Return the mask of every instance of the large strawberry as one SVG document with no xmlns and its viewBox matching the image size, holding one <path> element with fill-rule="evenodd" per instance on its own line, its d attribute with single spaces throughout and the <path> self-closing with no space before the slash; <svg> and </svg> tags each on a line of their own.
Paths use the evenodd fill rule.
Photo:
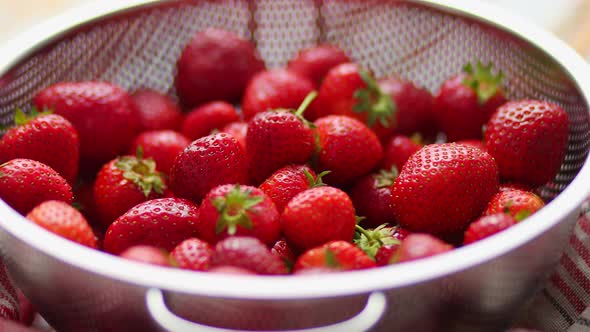
<svg viewBox="0 0 590 332">
<path fill-rule="evenodd" d="M 232 235 L 254 236 L 269 246 L 273 245 L 280 237 L 280 229 L 279 214 L 272 200 L 262 191 L 256 187 L 228 184 L 213 188 L 204 199 L 200 207 L 200 219 L 198 230 L 200 238 L 212 244 L 216 243 L 220 240 Z"/>
<path fill-rule="evenodd" d="M 246 156 L 243 148 L 233 136 L 225 133 L 218 133 L 195 140 L 178 155 L 170 173 L 170 186 L 176 196 L 190 199 L 198 204 L 211 189 L 217 186 L 230 183 L 246 183 L 248 170 Z"/>
<path fill-rule="evenodd" d="M 455 234 L 464 230 L 468 224 L 482 213 L 491 197 L 498 191 L 498 168 L 493 158 L 482 150 L 469 146 L 453 143 L 427 145 L 410 157 L 392 186 L 392 204 L 394 215 L 399 224 L 411 231 L 443 235 Z"/>
<path fill-rule="evenodd" d="M 350 192 L 350 196 L 353 202 L 357 215 L 365 217 L 361 222 L 369 227 L 376 227 L 385 223 L 394 223 L 395 219 L 393 214 L 391 190 L 393 183 L 398 174 L 395 168 L 388 171 L 383 169 L 378 173 L 369 174 L 357 181 Z"/>
<path fill-rule="evenodd" d="M 309 79 L 319 86 L 330 69 L 342 63 L 350 62 L 350 59 L 343 50 L 335 46 L 326 44 L 308 48 L 300 51 L 295 58 L 288 63 L 288 69 L 300 75 Z"/>
<path fill-rule="evenodd" d="M 239 115 L 233 105 L 222 101 L 214 101 L 199 106 L 187 114 L 182 126 L 182 134 L 192 140 L 209 135 L 215 130 L 221 129 L 225 125 L 239 120 Z"/>
<path fill-rule="evenodd" d="M 50 167 L 40 162 L 28 159 L 14 159 L 0 165 L 0 198 L 17 211 L 22 214 L 28 213 L 31 209 L 45 201 L 50 200 L 58 200 L 71 204 L 73 198 L 71 185 L 54 170 Z"/>
<path fill-rule="evenodd" d="M 469 244 L 478 241 L 500 232 L 514 225 L 518 222 L 515 218 L 508 214 L 500 212 L 495 214 L 487 215 L 481 217 L 469 225 L 468 229 L 465 232 L 463 244 Z"/>
<path fill-rule="evenodd" d="M 124 153 L 139 129 L 137 118 L 137 110 L 130 96 L 122 89 L 110 83 L 102 82 L 61 82 L 53 85 L 39 92 L 34 98 L 33 102 L 38 109 L 52 109 L 55 113 L 64 117 L 72 123 L 80 138 L 80 156 L 83 166 L 87 165 L 97 167 L 121 153 Z"/>
<path fill-rule="evenodd" d="M 502 73 L 495 75 L 492 71 L 491 63 L 486 66 L 479 62 L 474 65 L 468 64 L 464 67 L 463 72 L 443 83 L 436 97 L 435 104 L 436 119 L 440 128 L 446 135 L 448 141 L 456 141 L 464 139 L 477 139 L 482 137 L 482 128 L 497 108 L 506 101 L 501 85 Z"/>
<path fill-rule="evenodd" d="M 506 188 L 492 196 L 483 215 L 490 215 L 498 213 L 505 213 L 513 217 L 518 221 L 524 219 L 530 215 L 535 213 L 545 205 L 543 200 L 538 196 L 532 192 L 514 188 Z"/>
<path fill-rule="evenodd" d="M 180 130 L 181 125 L 183 120 L 183 116 L 182 112 L 176 103 L 168 96 L 153 90 L 147 89 L 142 89 L 133 93 L 131 97 L 138 111 L 138 119 L 140 123 L 141 130 L 145 131 L 152 130 Z"/>
<path fill-rule="evenodd" d="M 383 158 L 380 166 L 384 169 L 391 169 L 393 165 L 398 171 L 402 169 L 403 166 L 409 158 L 409 157 L 422 148 L 422 146 L 407 136 L 399 135 L 393 135 L 386 143 L 384 147 Z"/>
<path fill-rule="evenodd" d="M 325 186 L 308 189 L 298 194 L 288 203 L 281 217 L 281 229 L 287 241 L 300 250 L 306 250 L 334 240 L 352 241 L 356 224 L 355 211 L 352 202 L 346 193 L 336 188 Z"/>
<path fill-rule="evenodd" d="M 30 116 L 26 115 L 18 109 L 15 114 L 15 126 L 7 131 L 0 141 L 0 164 L 12 159 L 21 158 L 34 159 L 51 167 L 59 173 L 71 184 L 75 183 L 78 170 L 79 154 L 79 136 L 70 122 L 61 116 L 54 114 L 38 113 L 34 109 Z"/>
<path fill-rule="evenodd" d="M 501 106 L 488 122 L 484 141 L 487 151 L 495 158 L 500 170 L 500 175 L 503 179 L 523 183 L 532 186 L 539 186 L 553 179 L 559 170 L 566 151 L 569 132 L 569 121 L 567 113 L 557 105 L 542 101 L 527 100 L 509 102 Z"/>
<path fill-rule="evenodd" d="M 340 271 L 366 269 L 376 267 L 375 261 L 369 257 L 366 253 L 351 243 L 344 241 L 333 241 L 307 251 L 298 258 L 293 269 L 297 272 L 306 269 L 327 268 L 330 270 Z"/>
<path fill-rule="evenodd" d="M 250 181 L 255 184 L 259 184 L 278 169 L 289 164 L 303 164 L 310 160 L 316 148 L 312 125 L 303 118 L 303 113 L 317 94 L 311 93 L 296 111 L 280 109 L 259 113 L 249 121 L 246 142 L 246 149 L 248 153 L 249 175 Z"/>
<path fill-rule="evenodd" d="M 235 101 L 240 98 L 248 82 L 254 74 L 264 69 L 264 63 L 260 58 L 253 44 L 232 32 L 214 28 L 209 28 L 195 34 L 184 49 L 177 63 L 177 74 L 175 80 L 175 86 L 182 102 L 188 107 L 193 107 L 208 101 L 217 100 Z"/>
<path fill-rule="evenodd" d="M 266 245 L 259 240 L 253 237 L 237 236 L 233 236 L 218 242 L 212 255 L 211 263 L 213 267 L 230 266 L 239 268 L 265 275 L 283 274 L 287 274 L 287 268 L 279 256 L 272 254 Z"/>
<path fill-rule="evenodd" d="M 258 113 L 280 108 L 289 109 L 293 109 L 299 106 L 308 94 L 315 89 L 313 82 L 290 71 L 283 69 L 271 69 L 273 70 L 264 71 L 254 76 L 247 86 L 242 101 L 242 111 L 245 119 L 248 120 Z"/>
<path fill-rule="evenodd" d="M 176 158 L 191 142 L 190 140 L 183 135 L 177 132 L 170 130 L 159 130 L 155 131 L 146 131 L 137 136 L 133 142 L 129 150 L 129 154 L 134 154 L 140 147 L 143 151 L 144 158 L 152 158 L 155 162 L 159 171 L 165 174 L 169 174 Z"/>
<path fill-rule="evenodd" d="M 202 271 L 208 270 L 211 264 L 212 252 L 210 245 L 206 242 L 196 238 L 189 238 L 177 245 L 171 253 L 171 256 L 179 268 L 191 270 Z"/>
<path fill-rule="evenodd" d="M 186 239 L 197 236 L 198 212 L 198 207 L 188 200 L 177 198 L 162 198 L 148 201 L 138 204 L 121 216 L 109 226 L 104 238 L 104 250 L 114 254 L 118 254 L 131 247 L 137 245 L 149 245 L 171 251 L 181 242 Z"/>
<path fill-rule="evenodd" d="M 94 184 L 94 192 L 95 208 L 100 221 L 103 226 L 107 227 L 120 216 L 134 206 L 145 201 L 157 198 L 162 197 L 166 188 L 164 177 L 156 170 L 156 163 L 151 159 L 144 159 L 142 150 L 138 149 L 136 156 L 125 156 L 117 158 L 104 165 L 98 174 Z"/>
<path fill-rule="evenodd" d="M 314 124 L 316 125 L 318 147 L 319 151 L 316 162 L 317 170 L 324 171 L 328 170 L 332 172 L 325 177 L 327 183 L 334 184 L 345 184 L 372 171 L 383 156 L 383 150 L 378 138 L 371 130 L 358 120 L 345 116 L 332 115 L 316 120 Z"/>
<path fill-rule="evenodd" d="M 37 206 L 28 213 L 26 217 L 40 226 L 50 231 L 67 239 L 92 248 L 97 248 L 97 242 L 94 233 L 83 215 L 69 204 L 62 201 L 48 200 Z"/>
<path fill-rule="evenodd" d="M 333 68 L 329 71 L 320 88 L 317 101 L 313 104 L 313 110 L 310 119 L 331 115 L 345 115 L 356 118 L 368 126 L 382 139 L 389 137 L 395 128 L 395 116 L 396 108 L 395 104 L 389 95 L 383 92 L 372 76 L 358 65 L 354 63 L 344 63 Z"/>
<path fill-rule="evenodd" d="M 424 258 L 433 256 L 447 252 L 453 249 L 451 245 L 446 243 L 435 237 L 428 234 L 421 234 L 417 233 L 408 235 L 403 241 L 390 261 L 390 263 L 400 263 Z"/>
</svg>

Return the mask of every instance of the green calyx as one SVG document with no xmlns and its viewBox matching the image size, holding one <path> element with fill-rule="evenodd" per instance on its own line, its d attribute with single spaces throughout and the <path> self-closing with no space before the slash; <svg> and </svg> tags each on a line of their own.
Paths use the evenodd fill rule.
<svg viewBox="0 0 590 332">
<path fill-rule="evenodd" d="M 462 70 L 467 74 L 463 82 L 464 85 L 472 89 L 476 92 L 479 104 L 481 105 L 488 101 L 493 96 L 497 93 L 501 86 L 503 74 L 500 70 L 497 74 L 493 73 L 492 65 L 491 61 L 488 65 L 484 65 L 479 61 L 474 65 L 467 63 Z"/>
<path fill-rule="evenodd" d="M 341 266 L 334 252 L 329 248 L 325 248 L 325 263 L 327 267 L 336 268 L 340 268 Z"/>
<path fill-rule="evenodd" d="M 392 186 L 399 173 L 396 167 L 392 166 L 390 170 L 386 170 L 384 169 L 380 170 L 378 174 L 374 175 L 374 177 L 377 182 L 376 184 L 378 189 Z"/>
<path fill-rule="evenodd" d="M 48 115 L 54 113 L 50 110 L 45 109 L 40 113 L 36 107 L 32 107 L 29 114 L 24 113 L 20 108 L 15 109 L 14 121 L 14 125 L 8 125 L 0 126 L 0 130 L 4 130 L 8 129 L 12 127 L 16 127 L 24 125 L 41 116 Z"/>
<path fill-rule="evenodd" d="M 372 230 L 366 230 L 357 224 L 354 239 L 355 245 L 365 252 L 370 257 L 374 259 L 378 251 L 382 246 L 400 244 L 399 240 L 393 237 L 396 229 L 397 228 L 388 226 L 388 224 L 383 224 Z"/>
<path fill-rule="evenodd" d="M 149 196 L 152 190 L 159 194 L 162 194 L 165 187 L 162 174 L 156 170 L 156 163 L 152 158 L 144 159 L 143 156 L 143 150 L 140 145 L 137 150 L 135 157 L 126 156 L 122 157 L 115 163 L 115 167 L 123 171 L 123 177 L 126 179 L 131 181 L 139 187 L 146 198 Z"/>
<path fill-rule="evenodd" d="M 319 174 L 314 178 L 313 176 L 308 170 L 304 169 L 303 172 L 309 184 L 309 188 L 321 187 L 326 185 L 323 181 L 322 177 L 330 173 L 332 171 L 324 171 Z"/>
<path fill-rule="evenodd" d="M 396 106 L 392 98 L 381 90 L 374 78 L 365 70 L 361 69 L 359 72 L 360 77 L 365 82 L 366 87 L 358 90 L 353 95 L 357 102 L 353 107 L 353 111 L 359 113 L 367 112 L 367 125 L 372 128 L 378 121 L 384 128 L 389 128 L 392 124 L 394 120 L 394 115 L 396 111 Z"/>
<path fill-rule="evenodd" d="M 233 189 L 224 196 L 214 198 L 211 203 L 217 210 L 219 214 L 215 230 L 217 235 L 227 229 L 228 235 L 235 235 L 237 230 L 238 225 L 247 229 L 252 229 L 253 226 L 250 218 L 248 212 L 263 200 L 263 197 L 259 196 L 254 196 L 250 190 L 241 190 L 240 186 L 236 185 Z"/>
</svg>

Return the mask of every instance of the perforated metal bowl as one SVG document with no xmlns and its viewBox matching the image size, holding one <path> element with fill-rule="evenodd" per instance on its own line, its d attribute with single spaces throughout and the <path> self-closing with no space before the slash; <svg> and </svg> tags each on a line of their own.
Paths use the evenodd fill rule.
<svg viewBox="0 0 590 332">
<path fill-rule="evenodd" d="M 148 87 L 173 94 L 174 63 L 191 34 L 208 26 L 221 27 L 253 39 L 269 67 L 282 66 L 301 48 L 325 41 L 338 45 L 357 61 L 372 69 L 379 78 L 395 73 L 434 90 L 446 78 L 460 70 L 461 66 L 471 60 L 491 61 L 506 74 L 506 92 L 510 98 L 539 98 L 557 103 L 568 112 L 571 122 L 567 156 L 557 177 L 539 192 L 552 202 L 529 219 L 490 239 L 430 259 L 372 270 L 326 275 L 291 277 L 227 276 L 152 267 L 127 261 L 68 242 L 33 225 L 0 200 L 0 247 L 13 277 L 48 321 L 60 331 L 147 331 L 162 328 L 181 331 L 196 327 L 195 323 L 231 328 L 273 330 L 314 327 L 352 319 L 328 329 L 332 331 L 365 331 L 381 318 L 374 330 L 391 331 L 497 330 L 506 324 L 536 290 L 557 261 L 584 197 L 590 193 L 590 170 L 587 161 L 590 138 L 589 108 L 590 80 L 585 63 L 572 50 L 552 36 L 496 8 L 473 0 L 424 1 L 318 1 L 314 0 L 218 1 L 110 1 L 87 5 L 34 28 L 0 47 L 0 123 L 10 123 L 15 107 L 28 109 L 32 95 L 54 82 L 69 80 L 108 80 L 130 89 Z M 370 293 L 374 294 L 360 316 L 352 317 L 363 308 Z"/>
</svg>

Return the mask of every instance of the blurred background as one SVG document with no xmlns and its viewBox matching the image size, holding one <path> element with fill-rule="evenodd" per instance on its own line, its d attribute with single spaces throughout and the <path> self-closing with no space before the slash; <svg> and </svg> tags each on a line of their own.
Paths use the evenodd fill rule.
<svg viewBox="0 0 590 332">
<path fill-rule="evenodd" d="M 590 56 L 590 0 L 485 0 L 499 5 L 521 15 L 525 19 L 531 20 L 551 31 L 574 46 L 578 50 Z M 12 36 L 19 31 L 45 18 L 59 13 L 70 7 L 90 1 L 91 0 L 0 0 L 0 42 Z"/>
</svg>

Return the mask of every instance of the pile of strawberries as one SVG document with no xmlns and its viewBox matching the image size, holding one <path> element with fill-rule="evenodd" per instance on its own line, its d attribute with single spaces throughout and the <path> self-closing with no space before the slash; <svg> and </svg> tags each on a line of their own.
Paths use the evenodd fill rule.
<svg viewBox="0 0 590 332">
<path fill-rule="evenodd" d="M 324 45 L 303 50 L 284 68 L 266 69 L 253 44 L 228 31 L 210 28 L 195 34 L 178 59 L 175 86 L 180 103 L 161 93 L 146 88 L 130 93 L 108 82 L 61 82 L 41 90 L 32 101 L 35 109 L 27 114 L 17 110 L 13 127 L 7 128 L 0 144 L 0 197 L 15 210 L 46 229 L 78 243 L 135 261 L 192 270 L 253 274 L 318 273 L 368 268 L 409 261 L 437 254 L 486 238 L 523 220 L 545 205 L 533 190 L 553 179 L 559 170 L 567 148 L 569 119 L 567 113 L 556 105 L 541 100 L 506 100 L 502 85 L 502 74 L 479 62 L 466 65 L 464 71 L 442 83 L 436 96 L 408 81 L 394 76 L 378 80 L 336 46 Z"/>
</svg>

